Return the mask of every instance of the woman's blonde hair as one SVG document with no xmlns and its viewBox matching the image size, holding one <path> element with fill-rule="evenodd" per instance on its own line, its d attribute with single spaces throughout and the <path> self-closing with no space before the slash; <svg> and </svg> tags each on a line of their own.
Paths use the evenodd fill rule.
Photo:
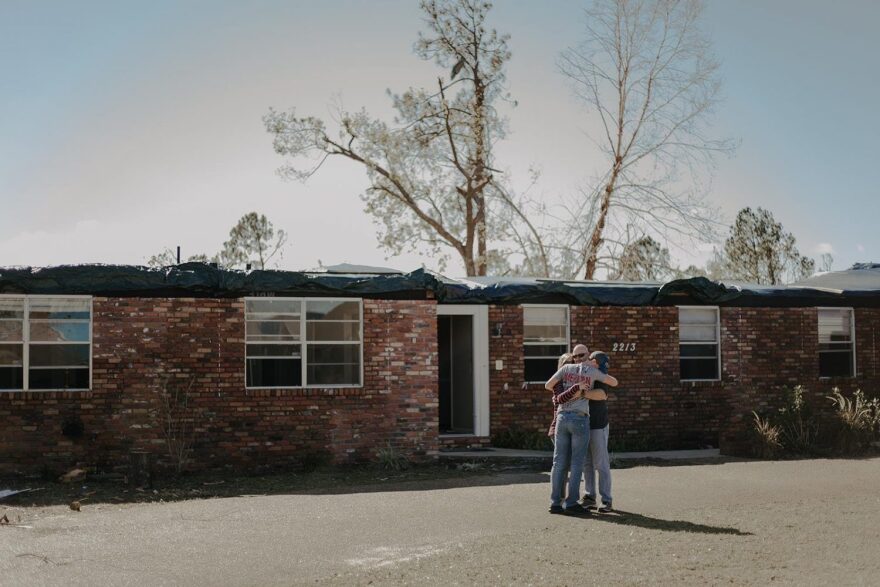
<svg viewBox="0 0 880 587">
<path fill-rule="evenodd" d="M 573 355 L 570 353 L 564 353 L 564 354 L 560 356 L 558 360 L 558 364 L 557 369 L 561 368 L 563 365 L 568 364 L 571 360 Z"/>
</svg>

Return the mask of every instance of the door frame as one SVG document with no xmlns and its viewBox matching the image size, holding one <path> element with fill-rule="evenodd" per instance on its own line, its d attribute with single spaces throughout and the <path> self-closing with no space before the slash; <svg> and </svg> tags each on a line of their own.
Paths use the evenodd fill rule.
<svg viewBox="0 0 880 587">
<path fill-rule="evenodd" d="M 474 433 L 465 435 L 453 434 L 441 434 L 441 437 L 466 436 L 475 436 L 486 437 L 490 435 L 489 425 L 490 421 L 489 412 L 489 357 L 488 306 L 482 305 L 446 305 L 438 304 L 437 309 L 437 315 L 468 315 L 473 317 L 473 333 L 474 399 Z"/>
</svg>

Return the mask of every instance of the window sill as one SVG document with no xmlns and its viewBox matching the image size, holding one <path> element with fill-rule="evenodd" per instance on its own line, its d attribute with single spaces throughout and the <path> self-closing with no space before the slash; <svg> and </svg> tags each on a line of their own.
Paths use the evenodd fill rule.
<svg viewBox="0 0 880 587">
<path fill-rule="evenodd" d="M 0 400 L 4 399 L 15 400 L 21 399 L 30 400 L 61 399 L 88 399 L 94 396 L 93 390 L 29 390 L 25 391 L 19 390 L 0 390 Z"/>
<path fill-rule="evenodd" d="M 323 388 L 319 387 L 295 388 L 246 388 L 245 395 L 251 397 L 303 397 L 326 396 L 358 396 L 380 394 L 380 391 L 367 390 L 362 386 L 350 386 L 346 387 L 327 387 Z"/>
</svg>

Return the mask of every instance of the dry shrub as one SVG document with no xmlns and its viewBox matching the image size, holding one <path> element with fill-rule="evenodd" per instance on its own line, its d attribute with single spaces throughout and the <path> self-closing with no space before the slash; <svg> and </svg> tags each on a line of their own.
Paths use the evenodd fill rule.
<svg viewBox="0 0 880 587">
<path fill-rule="evenodd" d="M 836 413 L 837 431 L 836 438 L 837 448 L 847 453 L 857 452 L 866 449 L 872 441 L 876 439 L 880 422 L 880 401 L 876 398 L 868 400 L 861 390 L 857 390 L 851 398 L 844 396 L 838 388 L 834 388 L 831 396 L 827 396 L 835 405 Z"/>
<path fill-rule="evenodd" d="M 755 452 L 758 457 L 771 459 L 776 457 L 783 451 L 783 445 L 781 441 L 782 433 L 780 427 L 771 423 L 770 418 L 763 418 L 757 413 L 753 411 L 754 423 Z"/>
</svg>

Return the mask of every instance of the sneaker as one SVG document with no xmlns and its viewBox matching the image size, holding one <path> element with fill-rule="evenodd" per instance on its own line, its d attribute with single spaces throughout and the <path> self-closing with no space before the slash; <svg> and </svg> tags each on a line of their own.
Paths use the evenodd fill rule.
<svg viewBox="0 0 880 587">
<path fill-rule="evenodd" d="M 612 502 L 606 502 L 608 503 L 604 503 L 602 507 L 598 508 L 598 512 L 603 513 L 609 513 L 613 511 Z"/>
<path fill-rule="evenodd" d="M 573 505 L 565 508 L 563 513 L 566 515 L 577 516 L 581 516 L 588 515 L 589 511 L 582 506 L 578 502 Z"/>
<path fill-rule="evenodd" d="M 596 499 L 589 495 L 585 495 L 581 502 L 581 504 L 584 508 L 595 507 L 596 503 Z"/>
<path fill-rule="evenodd" d="M 552 514 L 562 514 L 564 513 L 564 509 L 559 505 L 551 505 L 549 509 L 549 513 Z"/>
</svg>

